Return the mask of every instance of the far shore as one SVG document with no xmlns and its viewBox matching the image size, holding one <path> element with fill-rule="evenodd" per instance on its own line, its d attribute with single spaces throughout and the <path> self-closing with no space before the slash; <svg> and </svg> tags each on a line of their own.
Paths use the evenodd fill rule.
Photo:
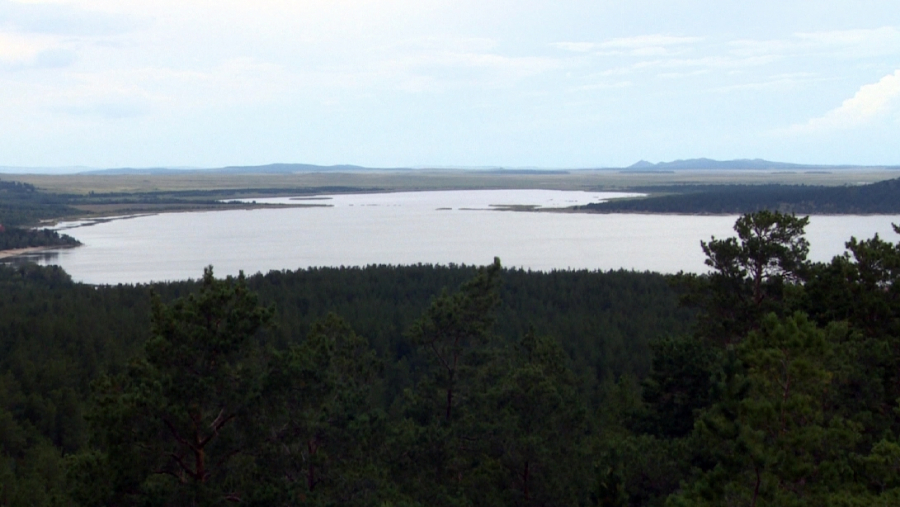
<svg viewBox="0 0 900 507">
<path fill-rule="evenodd" d="M 79 226 L 88 226 L 111 221 L 143 217 L 169 213 L 184 213 L 268 209 L 332 207 L 327 204 L 268 204 L 246 203 L 224 203 L 215 205 L 130 205 L 126 207 L 119 205 L 74 206 L 74 208 L 84 211 L 85 214 L 43 220 L 37 228 L 54 227 L 63 222 L 90 222 Z M 56 229 L 61 232 L 68 228 Z"/>
</svg>

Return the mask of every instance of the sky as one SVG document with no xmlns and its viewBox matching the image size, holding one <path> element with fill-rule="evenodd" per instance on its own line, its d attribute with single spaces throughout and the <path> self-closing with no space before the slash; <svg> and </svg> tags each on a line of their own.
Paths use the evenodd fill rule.
<svg viewBox="0 0 900 507">
<path fill-rule="evenodd" d="M 354 164 L 372 167 L 529 167 L 562 168 L 623 167 L 642 159 L 654 162 L 704 157 L 722 160 L 752 158 L 811 164 L 900 165 L 900 2 L 893 0 L 551 0 L 0 0 L 0 167 L 213 167 L 275 163 Z"/>
</svg>

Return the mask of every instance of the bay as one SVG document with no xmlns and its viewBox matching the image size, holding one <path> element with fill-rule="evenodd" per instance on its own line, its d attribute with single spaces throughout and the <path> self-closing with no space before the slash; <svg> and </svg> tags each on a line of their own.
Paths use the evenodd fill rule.
<svg viewBox="0 0 900 507">
<path fill-rule="evenodd" d="M 498 205 L 532 205 L 544 208 L 559 208 L 612 198 L 622 194 L 536 190 L 490 190 L 328 195 L 311 198 L 257 199 L 258 202 L 287 202 L 326 205 L 322 207 L 172 213 L 126 218 L 97 223 L 87 222 L 60 224 L 60 228 L 85 244 L 81 247 L 43 252 L 34 258 L 41 264 L 59 264 L 77 281 L 95 284 L 137 283 L 198 278 L 205 266 L 213 265 L 218 275 L 325 266 L 362 266 L 372 264 L 486 264 L 499 256 L 504 266 L 546 271 L 557 269 L 622 269 L 668 273 L 705 271 L 700 241 L 731 236 L 736 216 L 659 215 L 497 211 Z M 900 223 L 900 216 L 841 216 L 813 216 L 807 231 L 813 260 L 827 260 L 843 251 L 849 237 L 867 238 L 877 233 L 894 242 L 891 222 Z"/>
</svg>

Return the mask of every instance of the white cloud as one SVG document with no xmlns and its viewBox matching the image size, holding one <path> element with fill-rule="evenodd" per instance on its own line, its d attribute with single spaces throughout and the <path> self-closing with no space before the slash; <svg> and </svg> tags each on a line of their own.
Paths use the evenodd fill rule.
<svg viewBox="0 0 900 507">
<path fill-rule="evenodd" d="M 900 54 L 900 31 L 895 27 L 880 27 L 882 28 L 802 33 L 794 35 L 797 39 L 810 46 L 824 50 L 843 57 L 870 57 Z"/>
<path fill-rule="evenodd" d="M 570 91 L 589 91 L 606 90 L 627 88 L 633 86 L 632 81 L 617 81 L 613 82 L 599 82 L 580 86 L 572 88 Z"/>
<path fill-rule="evenodd" d="M 792 73 L 786 73 L 769 76 L 762 80 L 718 87 L 712 89 L 712 91 L 726 93 L 724 92 L 743 91 L 763 91 L 786 92 L 796 89 L 811 82 L 821 81 L 822 79 L 811 73 L 794 72 Z"/>
<path fill-rule="evenodd" d="M 743 57 L 772 56 L 781 56 L 796 51 L 796 42 L 789 40 L 763 40 L 741 39 L 728 42 L 728 46 L 732 48 L 731 53 L 738 56 Z"/>
<path fill-rule="evenodd" d="M 640 57 L 657 56 L 663 56 L 671 53 L 673 49 L 702 42 L 704 38 L 698 37 L 675 36 L 660 34 L 651 34 L 632 37 L 616 38 L 597 43 L 589 42 L 558 42 L 550 44 L 554 48 L 575 52 L 584 53 L 595 51 L 600 55 L 610 56 L 627 55 Z"/>
<path fill-rule="evenodd" d="M 879 28 L 795 33 L 791 37 L 783 39 L 763 40 L 744 39 L 728 42 L 734 54 L 747 57 L 758 56 L 797 56 L 816 55 L 830 57 L 855 58 L 866 58 L 900 54 L 900 29 L 888 26 Z"/>
<path fill-rule="evenodd" d="M 811 119 L 807 123 L 792 126 L 789 131 L 793 133 L 807 133 L 850 129 L 870 124 L 876 120 L 889 114 L 896 109 L 900 99 L 900 69 L 875 83 L 862 86 L 853 97 L 846 100 L 838 107 L 819 117 Z"/>
<path fill-rule="evenodd" d="M 743 55 L 721 49 L 721 45 L 707 43 L 706 39 L 702 37 L 654 34 L 631 37 L 617 38 L 597 43 L 575 42 L 562 42 L 551 44 L 552 47 L 580 53 L 591 53 L 596 56 L 617 56 L 631 59 L 632 63 L 611 68 L 595 73 L 600 76 L 643 74 L 662 79 L 687 78 L 716 73 L 717 74 L 742 72 L 748 69 L 766 66 L 775 62 L 779 57 L 762 53 L 750 53 Z"/>
<path fill-rule="evenodd" d="M 748 69 L 758 68 L 772 63 L 776 58 L 762 56 L 741 58 L 726 55 L 724 56 L 707 56 L 695 58 L 661 58 L 641 60 L 626 66 L 615 67 L 596 73 L 602 76 L 620 76 L 641 73 L 650 73 L 655 77 L 667 79 L 688 77 L 701 75 L 716 72 L 720 74 L 727 71 L 738 72 Z"/>
<path fill-rule="evenodd" d="M 70 66 L 76 59 L 75 53 L 62 45 L 51 37 L 4 33 L 0 32 L 0 69 L 14 70 L 44 68 L 58 68 Z"/>
<path fill-rule="evenodd" d="M 87 73 L 76 75 L 75 84 L 59 97 L 59 102 L 77 104 L 76 110 L 93 111 L 98 103 L 102 112 L 111 104 L 131 112 L 148 113 L 158 108 L 199 109 L 215 106 L 231 106 L 272 102 L 302 86 L 293 76 L 286 74 L 279 66 L 255 61 L 247 57 L 228 60 L 213 68 L 202 70 L 184 70 L 162 67 L 145 67 L 105 72 L 97 74 Z"/>
<path fill-rule="evenodd" d="M 35 40 L 34 38 L 25 37 L 18 35 L 0 33 L 0 63 L 13 64 L 17 64 L 29 62 L 37 56 L 41 51 L 46 50 L 49 46 L 46 41 Z"/>
<path fill-rule="evenodd" d="M 690 44 L 700 42 L 704 39 L 700 37 L 673 36 L 658 34 L 631 37 L 611 39 L 598 44 L 598 48 L 605 49 L 619 48 L 628 49 L 639 49 L 651 47 L 663 47 Z"/>
<path fill-rule="evenodd" d="M 575 52 L 581 52 L 581 53 L 590 51 L 596 48 L 598 44 L 587 42 L 558 42 L 550 44 L 550 46 L 555 48 Z"/>
<path fill-rule="evenodd" d="M 281 101 L 309 85 L 293 75 L 287 74 L 279 67 L 244 58 L 225 61 L 221 65 L 201 70 L 186 70 L 167 67 L 145 66 L 97 71 L 70 69 L 61 74 L 61 79 L 28 79 L 28 75 L 12 72 L 0 75 L 0 111 L 5 115 L 21 115 L 24 110 L 31 117 L 47 117 L 51 124 L 58 120 L 69 119 L 66 125 L 84 121 L 125 119 L 145 116 L 168 117 L 174 114 L 190 115 L 214 108 L 253 106 Z"/>
<path fill-rule="evenodd" d="M 137 19 L 130 16 L 114 14 L 53 2 L 29 2 L 0 0 L 0 26 L 22 33 L 51 34 L 71 36 L 105 36 L 126 33 L 142 25 Z"/>
<path fill-rule="evenodd" d="M 490 38 L 468 37 L 445 37 L 432 36 L 412 39 L 406 39 L 390 45 L 379 48 L 378 49 L 382 51 L 389 50 L 442 51 L 483 52 L 491 51 L 495 49 L 497 45 L 497 41 Z"/>
<path fill-rule="evenodd" d="M 73 104 L 63 105 L 53 109 L 58 112 L 77 117 L 82 117 L 108 119 L 116 119 L 131 118 L 144 115 L 148 110 L 147 104 L 139 101 L 105 101 L 80 104 Z"/>
<path fill-rule="evenodd" d="M 710 71 L 707 69 L 701 69 L 697 70 L 684 72 L 667 72 L 659 73 L 656 77 L 663 79 L 679 79 L 699 76 L 709 74 Z"/>
<path fill-rule="evenodd" d="M 314 87 L 325 87 L 333 89 L 378 91 L 383 90 L 399 90 L 407 92 L 441 92 L 449 89 L 472 88 L 494 88 L 511 86 L 523 79 L 559 69 L 571 64 L 567 59 L 538 56 L 514 56 L 506 54 L 496 49 L 497 41 L 487 38 L 477 38 L 432 36 L 423 38 L 405 39 L 393 44 L 372 48 L 365 53 L 363 58 L 352 57 L 348 60 L 337 62 L 326 62 L 314 69 L 291 68 L 300 76 L 316 75 Z"/>
<path fill-rule="evenodd" d="M 362 82 L 371 85 L 392 87 L 407 91 L 441 91 L 449 88 L 472 87 L 496 87 L 509 86 L 522 79 L 562 67 L 562 62 L 550 58 L 534 57 L 512 57 L 490 52 L 424 51 L 394 56 L 384 55 L 384 59 L 373 60 L 365 68 L 348 71 L 352 73 L 365 73 L 369 79 L 355 79 L 351 82 Z"/>
</svg>

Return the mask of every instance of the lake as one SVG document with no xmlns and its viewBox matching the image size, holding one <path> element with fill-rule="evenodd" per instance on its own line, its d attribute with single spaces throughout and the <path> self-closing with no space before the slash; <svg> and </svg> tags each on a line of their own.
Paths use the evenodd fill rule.
<svg viewBox="0 0 900 507">
<path fill-rule="evenodd" d="M 705 272 L 699 241 L 732 236 L 735 216 L 546 213 L 497 211 L 497 205 L 534 205 L 546 208 L 559 208 L 612 198 L 623 194 L 538 190 L 488 190 L 391 193 L 318 196 L 314 199 L 257 199 L 257 202 L 286 202 L 328 205 L 323 207 L 243 210 L 160 214 L 119 219 L 100 223 L 85 222 L 60 224 L 60 229 L 84 243 L 83 247 L 46 252 L 34 257 L 41 264 L 59 264 L 77 281 L 95 284 L 137 283 L 198 278 L 206 265 L 213 265 L 217 275 L 324 266 L 360 266 L 372 264 L 487 264 L 499 256 L 504 266 L 547 271 L 557 269 L 620 269 L 671 273 L 679 271 Z M 826 260 L 844 251 L 843 243 L 853 235 L 865 239 L 877 233 L 894 242 L 891 222 L 900 223 L 900 216 L 813 216 L 807 230 L 812 260 Z"/>
</svg>

